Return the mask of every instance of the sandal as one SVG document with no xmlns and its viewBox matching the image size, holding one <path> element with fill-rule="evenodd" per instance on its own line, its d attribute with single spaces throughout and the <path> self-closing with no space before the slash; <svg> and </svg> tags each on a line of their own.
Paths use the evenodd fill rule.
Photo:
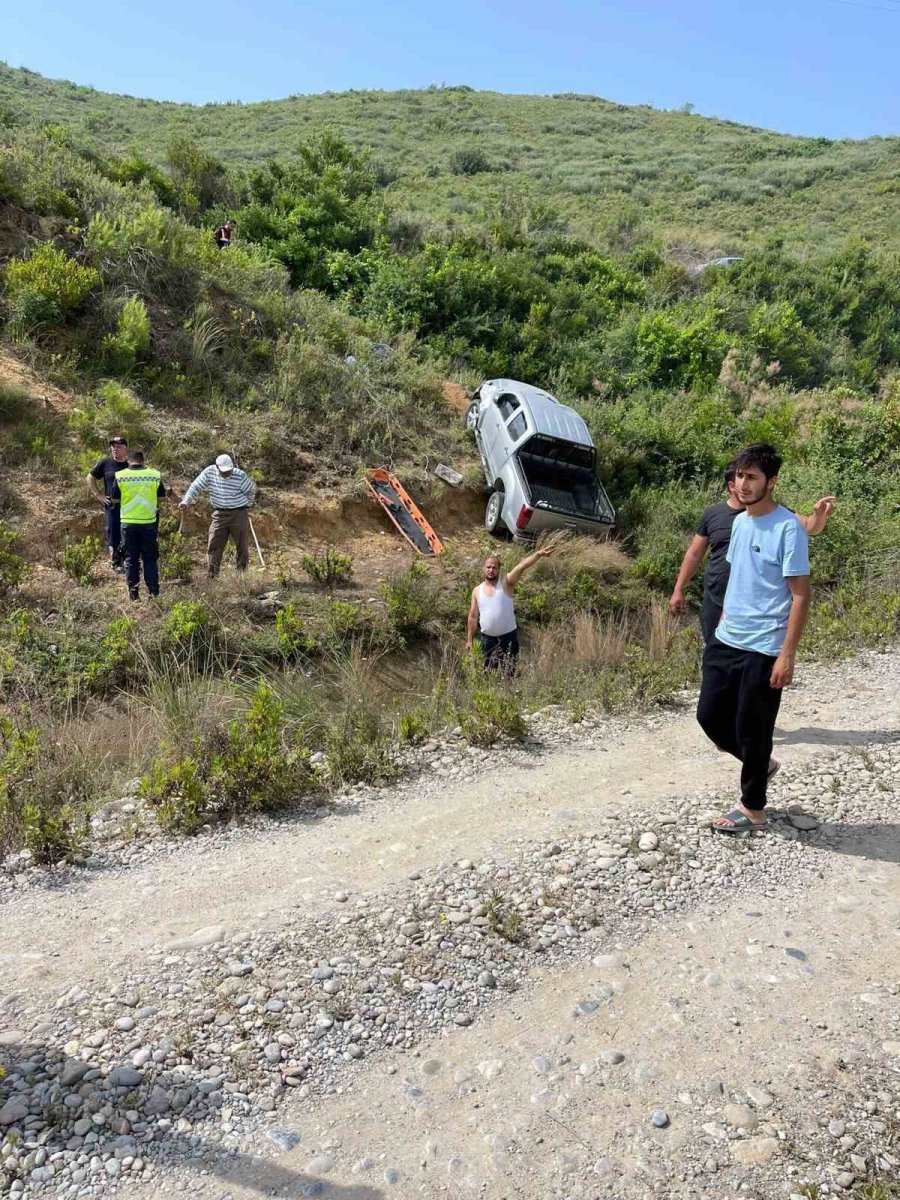
<svg viewBox="0 0 900 1200">
<path fill-rule="evenodd" d="M 781 764 L 778 760 L 770 759 L 771 764 L 767 772 L 767 782 L 771 782 L 771 781 L 781 768 Z"/>
<path fill-rule="evenodd" d="M 768 821 L 757 822 L 753 821 L 740 809 L 735 809 L 723 815 L 725 816 L 718 819 L 728 821 L 729 825 L 713 823 L 711 827 L 712 831 L 727 835 L 734 835 L 757 831 L 765 831 L 768 825 Z"/>
</svg>

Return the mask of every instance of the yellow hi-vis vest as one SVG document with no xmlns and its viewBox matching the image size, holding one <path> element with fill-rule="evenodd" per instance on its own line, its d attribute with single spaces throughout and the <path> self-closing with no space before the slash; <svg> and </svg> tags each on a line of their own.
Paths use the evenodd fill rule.
<svg viewBox="0 0 900 1200">
<path fill-rule="evenodd" d="M 121 524 L 151 524 L 156 521 L 158 506 L 158 488 L 161 481 L 161 473 L 155 469 L 143 467 L 129 467 L 115 474 L 121 497 L 120 516 Z"/>
</svg>

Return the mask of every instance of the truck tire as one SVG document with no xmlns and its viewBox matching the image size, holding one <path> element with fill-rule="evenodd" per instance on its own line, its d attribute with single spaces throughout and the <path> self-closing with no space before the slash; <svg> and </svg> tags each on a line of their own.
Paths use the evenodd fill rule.
<svg viewBox="0 0 900 1200">
<path fill-rule="evenodd" d="M 504 493 L 498 490 L 492 493 L 487 503 L 484 522 L 486 530 L 492 534 L 500 534 L 505 528 L 502 516 Z"/>
<path fill-rule="evenodd" d="M 474 432 L 477 428 L 477 422 L 479 410 L 479 406 L 478 402 L 474 402 L 469 405 L 465 415 L 465 428 Z"/>
</svg>

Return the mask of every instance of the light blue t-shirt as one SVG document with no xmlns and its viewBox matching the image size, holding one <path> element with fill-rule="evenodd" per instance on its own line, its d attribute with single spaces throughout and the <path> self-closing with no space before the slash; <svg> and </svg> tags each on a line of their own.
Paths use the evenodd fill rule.
<svg viewBox="0 0 900 1200">
<path fill-rule="evenodd" d="M 769 514 L 755 518 L 745 511 L 735 519 L 727 555 L 730 571 L 722 619 L 716 630 L 717 639 L 732 647 L 777 657 L 782 649 L 792 604 L 792 596 L 787 578 L 809 575 L 808 538 L 806 531 L 791 511 L 780 505 Z"/>
</svg>

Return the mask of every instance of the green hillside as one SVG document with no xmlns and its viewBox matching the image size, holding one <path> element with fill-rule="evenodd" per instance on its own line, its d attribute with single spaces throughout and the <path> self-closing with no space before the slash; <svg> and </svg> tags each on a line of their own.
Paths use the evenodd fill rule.
<svg viewBox="0 0 900 1200">
<path fill-rule="evenodd" d="M 336 785 L 391 776 L 395 742 L 458 726 L 476 744 L 526 733 L 520 710 L 552 701 L 580 713 L 656 702 L 696 677 L 695 634 L 670 616 L 666 601 L 700 510 L 722 491 L 722 469 L 742 444 L 772 440 L 786 456 L 777 495 L 802 512 L 825 493 L 838 495 L 838 512 L 812 548 L 816 603 L 805 649 L 828 656 L 895 637 L 900 629 L 900 287 L 896 236 L 897 141 L 822 143 L 585 98 L 506 97 L 452 89 L 402 94 L 356 94 L 196 109 L 104 95 L 21 71 L 3 71 L 0 131 L 0 852 L 24 842 L 43 860 L 71 853 L 97 791 L 137 776 L 165 826 L 185 830 Z M 598 446 L 598 470 L 617 509 L 616 544 L 567 545 L 516 592 L 526 660 L 515 685 L 495 687 L 460 649 L 469 597 L 488 538 L 478 527 L 484 481 L 458 407 L 466 387 L 500 375 L 536 382 L 579 409 Z M 260 482 L 255 518 L 268 559 L 265 573 L 204 583 L 200 519 L 185 539 L 168 516 L 160 525 L 163 592 L 158 604 L 130 604 L 119 579 L 101 566 L 99 502 L 86 496 L 84 474 L 114 433 L 142 446 L 176 492 L 225 448 Z M 414 564 L 366 499 L 363 470 L 392 465 L 433 519 L 448 548 L 436 562 Z M 212 232 L 226 215 L 238 220 L 235 245 L 218 250 Z M 436 463 L 456 467 L 469 487 L 455 491 L 435 479 Z M 741 251 L 737 265 L 689 269 L 713 252 Z M 328 775 L 311 770 L 321 751 Z"/>
<path fill-rule="evenodd" d="M 359 148 L 369 148 L 394 206 L 463 226 L 479 225 L 511 205 L 531 204 L 538 222 L 594 239 L 636 224 L 659 234 L 686 261 L 714 252 L 736 253 L 775 237 L 815 251 L 836 244 L 849 232 L 863 233 L 883 245 L 900 245 L 900 138 L 853 141 L 794 137 L 699 116 L 616 104 L 591 96 L 510 96 L 455 87 L 411 91 L 328 94 L 252 104 L 229 103 L 194 106 L 106 94 L 74 83 L 48 80 L 30 71 L 0 66 L 0 108 L 11 116 L 65 125 L 111 152 L 122 153 L 133 145 L 160 163 L 172 138 L 187 137 L 229 164 L 252 164 L 293 153 L 298 142 L 327 128 Z"/>
</svg>

